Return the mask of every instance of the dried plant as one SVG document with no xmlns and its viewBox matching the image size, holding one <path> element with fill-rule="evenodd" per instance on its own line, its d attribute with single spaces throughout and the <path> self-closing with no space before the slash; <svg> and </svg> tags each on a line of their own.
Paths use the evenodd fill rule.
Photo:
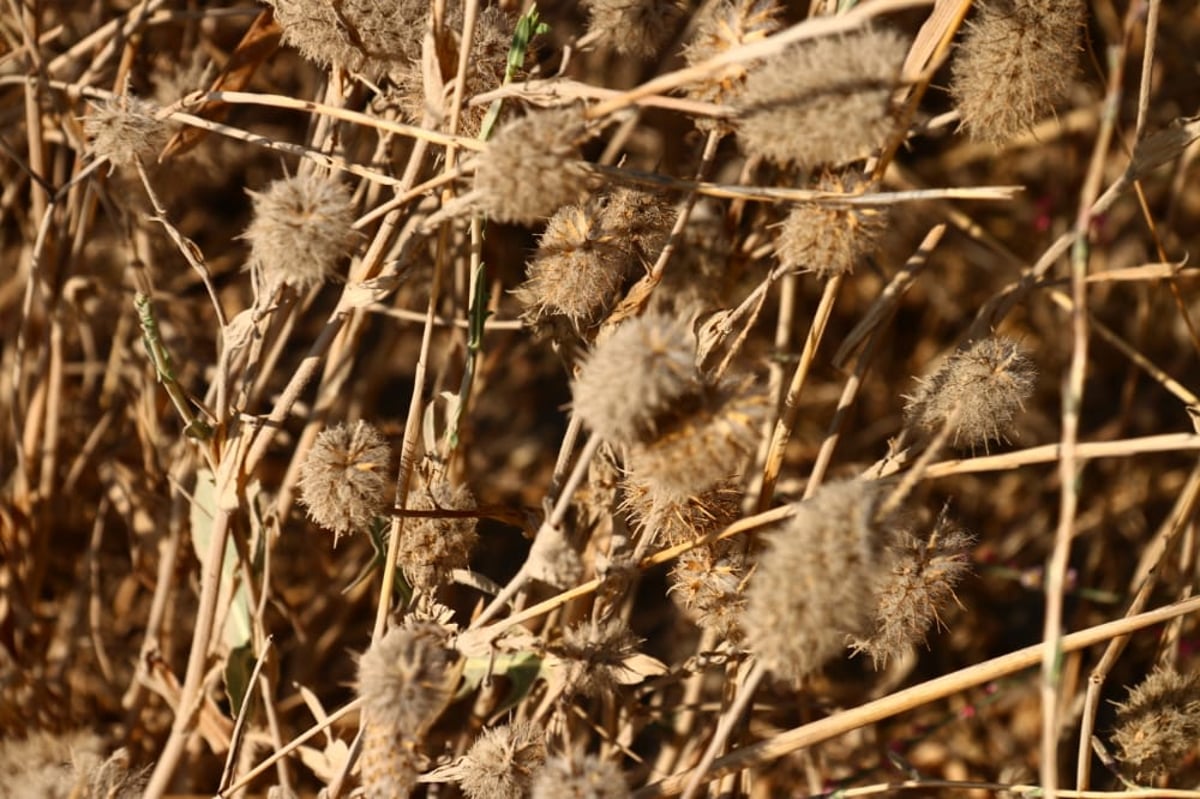
<svg viewBox="0 0 1200 799">
<path fill-rule="evenodd" d="M 340 424 L 319 434 L 302 468 L 300 476 L 301 501 L 307 506 L 309 517 L 318 524 L 335 533 L 335 542 L 340 535 L 365 530 L 376 516 L 381 515 L 386 509 L 387 473 L 390 461 L 390 450 L 386 441 L 376 428 L 361 420 L 351 426 Z"/>
<path fill-rule="evenodd" d="M 1187 756 L 1195 751 L 1200 735 L 1200 672 L 1182 674 L 1168 668 L 1155 670 L 1130 691 L 1126 701 L 1118 704 L 1118 715 L 1112 738 L 1119 748 L 1117 755 L 1119 761 L 1136 779 L 1144 780 L 1178 771 Z"/>
</svg>

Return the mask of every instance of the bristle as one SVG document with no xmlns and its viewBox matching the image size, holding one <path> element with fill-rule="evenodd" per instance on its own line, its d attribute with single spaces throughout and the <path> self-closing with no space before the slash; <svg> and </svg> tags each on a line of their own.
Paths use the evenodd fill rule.
<svg viewBox="0 0 1200 799">
<path fill-rule="evenodd" d="M 545 763 L 544 729 L 526 721 L 487 729 L 477 738 L 459 765 L 460 776 L 459 784 L 467 799 L 522 799 L 530 794 L 534 774 Z"/>
<path fill-rule="evenodd" d="M 1118 704 L 1118 713 L 1113 739 L 1119 748 L 1117 756 L 1123 767 L 1138 780 L 1146 780 L 1176 771 L 1200 739 L 1200 671 L 1182 675 L 1171 669 L 1159 669 L 1130 691 L 1127 701 Z"/>
<path fill-rule="evenodd" d="M 96 158 L 106 158 L 114 168 L 130 166 L 157 153 L 167 143 L 170 133 L 167 122 L 156 117 L 157 107 L 148 102 L 129 95 L 115 97 L 94 105 L 83 121 L 84 130 L 89 139 L 89 150 Z"/>
</svg>

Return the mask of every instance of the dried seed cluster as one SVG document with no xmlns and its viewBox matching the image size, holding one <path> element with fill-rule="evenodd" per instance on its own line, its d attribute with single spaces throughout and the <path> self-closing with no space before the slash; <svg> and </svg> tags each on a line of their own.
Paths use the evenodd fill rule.
<svg viewBox="0 0 1200 799">
<path fill-rule="evenodd" d="M 96 158 L 106 158 L 113 167 L 133 166 L 139 161 L 153 155 L 164 147 L 171 133 L 166 122 L 157 118 L 157 107 L 147 101 L 128 95 L 111 98 L 93 106 L 90 113 L 83 120 L 84 130 L 89 139 L 89 150 Z"/>
<path fill-rule="evenodd" d="M 559 755 L 548 758 L 542 769 L 538 771 L 533 780 L 532 799 L 627 799 L 630 793 L 622 773 L 616 764 L 579 751 L 569 755 Z"/>
<path fill-rule="evenodd" d="M 461 789 L 468 799 L 521 799 L 530 795 L 534 774 L 542 767 L 546 759 L 544 731 L 531 722 L 519 722 L 487 729 L 476 740 L 459 765 Z"/>
<path fill-rule="evenodd" d="M 1180 674 L 1171 669 L 1159 669 L 1130 691 L 1127 701 L 1118 704 L 1117 720 L 1113 738 L 1119 749 L 1117 756 L 1122 765 L 1138 780 L 1146 780 L 1175 772 L 1200 741 L 1200 672 Z"/>
<path fill-rule="evenodd" d="M 823 203 L 801 203 L 793 205 L 780 225 L 775 245 L 776 255 L 783 266 L 811 272 L 822 278 L 851 273 L 859 262 L 873 251 L 880 235 L 886 230 L 889 217 L 887 209 L 856 205 L 835 205 Z M 828 173 L 815 186 L 816 190 L 849 194 L 856 181 Z"/>
<path fill-rule="evenodd" d="M 349 254 L 354 240 L 352 226 L 354 215 L 349 193 L 339 182 L 306 172 L 273 182 L 264 192 L 248 191 L 253 200 L 254 218 L 242 237 L 251 243 L 250 265 L 261 271 L 264 284 L 270 289 L 280 285 L 289 285 L 301 291 L 320 285 L 332 274 L 338 262 Z"/>
<path fill-rule="evenodd" d="M 764 39 L 781 27 L 782 7 L 774 0 L 722 0 L 710 8 L 697 25 L 696 33 L 683 52 L 687 63 L 692 66 L 703 63 L 729 50 Z M 720 72 L 692 86 L 688 92 L 695 99 L 727 106 L 735 101 L 743 91 L 748 67 L 740 63 L 730 65 Z M 704 130 L 721 123 L 702 117 L 697 117 L 696 125 Z"/>
<path fill-rule="evenodd" d="M 868 29 L 842 36 L 824 37 L 804 42 L 754 68 L 746 78 L 745 89 L 738 101 L 738 135 L 748 153 L 762 156 L 779 164 L 810 168 L 823 165 L 833 167 L 864 158 L 887 138 L 894 126 L 890 103 L 908 47 L 906 39 L 888 29 Z"/>
<path fill-rule="evenodd" d="M 961 115 L 963 125 L 972 139 L 1000 143 L 1031 127 L 1065 97 L 1076 74 L 1083 30 L 1085 6 L 1082 0 L 990 0 L 980 5 L 977 18 L 970 23 L 953 61 L 950 91 Z"/>
<path fill-rule="evenodd" d="M 448 584 L 451 570 L 467 567 L 471 551 L 479 538 L 476 532 L 477 518 L 448 516 L 444 518 L 415 518 L 409 520 L 402 532 L 398 556 L 405 575 L 415 589 L 431 594 L 441 585 Z M 411 510 L 428 511 L 468 511 L 475 508 L 476 502 L 473 493 L 464 486 L 453 486 L 444 482 L 436 482 L 430 487 L 425 487 L 410 494 L 408 506 Z"/>
<path fill-rule="evenodd" d="M 586 4 L 590 10 L 589 34 L 600 34 L 616 53 L 646 59 L 656 56 L 674 32 L 682 11 L 676 0 L 587 0 Z"/>
<path fill-rule="evenodd" d="M 906 398 L 905 414 L 909 425 L 927 433 L 935 433 L 947 424 L 952 424 L 952 440 L 955 446 L 970 449 L 986 445 L 991 441 L 1005 441 L 1015 431 L 1015 418 L 1034 391 L 1036 370 L 1032 362 L 1015 341 L 1001 337 L 988 337 L 954 353 L 931 376 L 919 380 L 917 390 Z"/>
<path fill-rule="evenodd" d="M 390 448 L 380 432 L 373 426 L 360 420 L 351 427 L 343 424 L 327 429 L 318 435 L 301 469 L 299 478 L 300 500 L 308 509 L 309 518 L 335 533 L 335 543 L 338 536 L 367 528 L 375 517 L 385 512 Z"/>
</svg>

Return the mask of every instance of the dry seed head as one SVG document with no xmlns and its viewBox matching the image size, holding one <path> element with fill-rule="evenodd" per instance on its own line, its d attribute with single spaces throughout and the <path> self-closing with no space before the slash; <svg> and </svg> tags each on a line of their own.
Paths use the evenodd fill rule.
<svg viewBox="0 0 1200 799">
<path fill-rule="evenodd" d="M 584 0 L 590 11 L 588 34 L 601 34 L 616 53 L 646 59 L 656 56 L 672 35 L 682 11 L 676 0 Z"/>
<path fill-rule="evenodd" d="M 740 621 L 747 647 L 773 675 L 780 679 L 796 682 L 845 650 L 848 636 L 861 635 L 869 628 L 880 567 L 883 536 L 876 515 L 883 493 L 878 483 L 858 480 L 824 485 L 809 499 L 794 506 L 794 514 L 783 526 L 765 535 L 769 551 L 760 560 L 746 590 L 746 605 Z"/>
<path fill-rule="evenodd" d="M 664 501 L 682 502 L 693 496 L 700 495 L 740 475 L 748 457 L 753 454 L 758 442 L 759 426 L 767 411 L 766 396 L 746 385 L 730 384 L 725 386 L 708 388 L 698 408 L 689 413 L 682 413 L 673 418 L 660 435 L 652 440 L 638 443 L 630 450 L 626 466 L 634 479 L 649 486 Z"/>
<path fill-rule="evenodd" d="M 415 621 L 392 629 L 381 639 L 374 642 L 360 658 L 358 676 L 358 692 L 364 703 L 363 711 L 372 722 L 408 740 L 420 741 L 449 701 L 452 687 L 448 682 L 452 674 L 453 652 L 447 649 L 447 636 L 444 628 L 434 622 Z"/>
<path fill-rule="evenodd" d="M 586 755 L 581 750 L 570 754 L 550 757 L 534 777 L 531 795 L 532 799 L 627 799 L 631 795 L 620 768 L 615 764 L 593 755 Z"/>
<path fill-rule="evenodd" d="M 403 64 L 420 55 L 428 4 L 415 0 L 342 0 L 332 3 L 321 0 L 267 0 L 274 8 L 274 16 L 283 30 L 283 42 L 299 50 L 305 58 L 323 67 L 336 64 L 352 71 L 365 70 L 380 71 Z"/>
<path fill-rule="evenodd" d="M 385 513 L 390 449 L 382 435 L 374 426 L 360 420 L 352 427 L 342 424 L 320 432 L 299 472 L 300 501 L 307 506 L 309 518 L 335 533 L 335 543 L 338 536 L 367 528 L 375 517 Z"/>
<path fill-rule="evenodd" d="M 981 6 L 976 19 L 969 25 L 952 63 L 950 92 L 960 112 L 963 125 L 972 139 L 1000 143 L 1031 127 L 1065 97 L 1076 74 L 1084 22 L 1083 0 L 990 0 Z"/>
<path fill-rule="evenodd" d="M 655 490 L 655 484 L 639 481 L 636 475 L 630 475 L 624 482 L 624 496 L 622 507 L 629 514 L 632 525 L 642 530 L 642 535 L 650 535 L 671 545 L 692 541 L 724 528 L 736 520 L 740 512 L 742 493 L 734 481 L 720 483 L 704 492 L 682 498 Z"/>
<path fill-rule="evenodd" d="M 414 518 L 408 519 L 399 544 L 399 562 L 412 586 L 423 593 L 433 593 L 439 585 L 448 583 L 452 570 L 467 567 L 472 549 L 479 538 L 476 532 L 477 519 L 472 517 L 447 517 L 443 518 Z M 425 487 L 410 494 L 408 506 L 412 510 L 431 511 L 435 510 L 466 511 L 476 508 L 476 499 L 466 486 L 452 486 L 445 482 L 437 482 L 431 487 Z"/>
<path fill-rule="evenodd" d="M 615 190 L 606 200 L 601 213 L 601 219 L 603 228 L 624 243 L 633 259 L 648 265 L 653 263 L 667 243 L 675 218 L 674 209 L 667 199 L 658 194 L 621 187 Z"/>
<path fill-rule="evenodd" d="M 891 563 L 890 572 L 883 576 L 877 588 L 873 625 L 867 636 L 855 640 L 853 649 L 870 655 L 877 669 L 883 666 L 892 658 L 900 656 L 925 640 L 929 629 L 935 622 L 940 623 L 940 613 L 955 599 L 954 588 L 970 569 L 967 553 L 973 543 L 972 537 L 964 531 L 951 527 L 944 513 L 938 520 L 928 539 L 916 537 L 905 531 L 898 531 L 889 543 L 886 558 Z"/>
<path fill-rule="evenodd" d="M 107 158 L 112 166 L 131 166 L 159 151 L 167 142 L 170 132 L 167 122 L 156 118 L 157 106 L 129 95 L 120 95 L 93 105 L 91 111 L 83 120 L 84 130 L 90 141 L 87 149 L 97 158 Z"/>
<path fill-rule="evenodd" d="M 685 59 L 690 66 L 697 65 L 736 47 L 762 40 L 781 28 L 782 7 L 774 0 L 723 0 L 711 8 L 698 23 L 694 39 L 684 49 Z M 694 99 L 724 105 L 733 103 L 743 91 L 748 67 L 744 64 L 731 64 L 722 71 L 710 76 L 689 89 L 689 93 Z M 697 117 L 697 126 L 706 129 L 720 123 L 703 117 Z"/>
<path fill-rule="evenodd" d="M 737 548 L 739 544 L 728 541 L 720 541 L 710 545 L 696 548 L 681 554 L 669 574 L 671 596 L 698 625 L 717 634 L 721 640 L 741 641 L 742 635 L 738 622 L 746 602 L 744 589 L 748 572 L 746 559 Z"/>
<path fill-rule="evenodd" d="M 889 103 L 909 46 L 905 38 L 887 29 L 867 29 L 840 36 L 831 36 L 800 43 L 752 70 L 747 77 L 744 91 L 739 101 L 738 135 L 748 153 L 763 156 L 779 164 L 811 168 L 819 165 L 836 166 L 863 158 L 882 144 L 895 127 Z"/>
<path fill-rule="evenodd" d="M 304 173 L 275 181 L 263 192 L 248 191 L 253 200 L 254 218 L 242 237 L 251 243 L 250 264 L 261 271 L 265 284 L 271 289 L 283 283 L 302 290 L 321 284 L 333 271 L 339 260 L 349 254 L 353 243 L 353 210 L 348 190 L 335 180 L 310 173 Z"/>
<path fill-rule="evenodd" d="M 956 447 L 971 449 L 992 441 L 1004 441 L 1015 431 L 1015 417 L 1033 393 L 1037 369 L 1015 341 L 1001 337 L 988 337 L 954 353 L 930 376 L 920 380 L 914 394 L 906 397 L 905 415 L 908 425 L 929 433 L 937 433 L 945 423 L 953 422 L 952 441 Z"/>
<path fill-rule="evenodd" d="M 577 107 L 533 112 L 510 122 L 498 131 L 479 158 L 475 176 L 475 187 L 480 193 L 481 209 L 496 221 L 530 224 L 549 217 L 560 207 L 578 201 L 585 192 L 588 174 L 578 149 L 586 136 L 582 114 Z"/>
<path fill-rule="evenodd" d="M 1170 669 L 1162 669 L 1154 672 L 1130 692 L 1127 702 L 1118 704 L 1117 723 L 1113 738 L 1119 749 L 1117 759 L 1139 782 L 1175 772 L 1200 741 L 1200 672 L 1181 675 Z"/>
<path fill-rule="evenodd" d="M 776 255 L 783 266 L 794 269 L 815 272 L 818 277 L 825 278 L 852 272 L 856 264 L 873 251 L 880 234 L 887 228 L 888 214 L 886 207 L 874 208 L 854 205 L 838 206 L 827 204 L 804 203 L 793 205 L 781 225 L 775 244 Z M 840 177 L 830 174 L 815 187 L 822 191 L 846 193 L 849 188 Z"/>
<path fill-rule="evenodd" d="M 693 336 L 681 320 L 649 315 L 627 320 L 608 338 L 600 342 L 584 362 L 573 387 L 573 408 L 587 426 L 607 441 L 618 445 L 653 438 L 660 418 L 685 398 L 698 395 L 701 389 L 694 361 L 695 347 Z"/>
<path fill-rule="evenodd" d="M 533 776 L 546 760 L 543 729 L 529 722 L 517 722 L 513 724 L 486 729 L 476 740 L 459 765 L 461 790 L 468 799 L 522 799 L 530 794 Z"/>
<path fill-rule="evenodd" d="M 367 713 L 362 724 L 362 748 L 359 761 L 363 794 L 367 799 L 407 799 L 416 787 L 423 762 L 413 739 L 386 726 L 373 719 Z"/>
<path fill-rule="evenodd" d="M 625 661 L 636 654 L 640 641 L 622 619 L 614 617 L 598 624 L 586 622 L 566 630 L 560 643 L 551 649 L 569 666 L 566 681 L 568 689 L 586 696 L 597 697 L 610 693 L 619 685 L 627 682 L 628 672 Z"/>
<path fill-rule="evenodd" d="M 525 308 L 523 318 L 533 325 L 550 315 L 563 315 L 579 330 L 589 327 L 600 320 L 609 310 L 629 273 L 631 261 L 625 242 L 602 224 L 600 208 L 596 203 L 561 207 L 551 218 L 540 240 L 537 253 L 528 267 L 528 279 L 514 292 Z"/>
</svg>

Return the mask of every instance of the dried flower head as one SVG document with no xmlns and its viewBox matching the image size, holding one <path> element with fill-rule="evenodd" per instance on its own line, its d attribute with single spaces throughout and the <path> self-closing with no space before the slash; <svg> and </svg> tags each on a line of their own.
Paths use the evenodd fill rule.
<svg viewBox="0 0 1200 799">
<path fill-rule="evenodd" d="M 894 128 L 889 102 L 908 48 L 905 38 L 887 29 L 866 29 L 841 36 L 825 37 L 801 43 L 750 71 L 739 105 L 738 134 L 747 152 L 763 156 L 779 164 L 811 168 L 819 165 L 838 166 L 864 157 L 881 145 Z"/>
<path fill-rule="evenodd" d="M 573 408 L 586 425 L 607 441 L 614 443 L 628 443 L 653 438 L 658 428 L 660 417 L 671 412 L 687 397 L 697 395 L 700 389 L 699 376 L 694 362 L 695 348 L 693 336 L 681 320 L 649 315 L 627 320 L 607 339 L 600 342 L 585 360 L 573 387 Z"/>
<path fill-rule="evenodd" d="M 580 145 L 586 136 L 581 110 L 570 107 L 531 113 L 508 123 L 495 135 L 479 158 L 475 176 L 475 187 L 480 193 L 481 208 L 491 218 L 499 221 L 529 224 L 549 217 L 560 207 L 578 201 L 585 191 L 588 173 L 581 159 Z"/>
<path fill-rule="evenodd" d="M 809 499 L 794 506 L 794 515 L 781 527 L 766 535 L 769 552 L 760 559 L 746 590 L 746 604 L 740 620 L 747 648 L 778 678 L 796 682 L 844 650 L 849 636 L 861 635 L 869 629 L 880 568 L 883 535 L 876 517 L 882 495 L 879 483 L 857 480 L 824 485 Z"/>
<path fill-rule="evenodd" d="M 694 38 L 685 48 L 684 55 L 689 66 L 695 66 L 727 51 L 763 39 L 781 28 L 782 7 L 774 0 L 722 0 L 718 4 L 711 6 L 698 23 Z M 724 105 L 735 102 L 743 91 L 747 72 L 747 64 L 732 64 L 720 72 L 712 75 L 690 88 L 689 93 L 694 99 Z M 722 123 L 698 116 L 696 124 L 704 130 Z"/>
<path fill-rule="evenodd" d="M 692 496 L 700 495 L 727 481 L 740 475 L 746 461 L 758 444 L 759 428 L 767 409 L 766 396 L 746 382 L 731 382 L 723 386 L 706 388 L 696 406 L 678 409 L 673 417 L 660 423 L 661 433 L 651 440 L 638 442 L 631 448 L 627 461 L 629 473 L 648 486 L 665 501 L 681 502 Z"/>
<path fill-rule="evenodd" d="M 696 624 L 715 633 L 723 640 L 740 641 L 742 636 L 739 620 L 746 603 L 744 591 L 749 571 L 745 556 L 740 551 L 740 542 L 720 541 L 713 544 L 687 551 L 678 558 L 669 575 L 670 586 L 668 592 Z"/>
<path fill-rule="evenodd" d="M 348 191 L 339 182 L 311 173 L 303 173 L 273 182 L 264 192 L 248 191 L 253 200 L 254 218 L 242 237 L 251 243 L 250 264 L 259 270 L 268 289 L 285 283 L 301 290 L 321 284 L 333 271 L 339 260 L 349 254 L 353 241 L 353 210 Z"/>
<path fill-rule="evenodd" d="M 156 117 L 157 107 L 147 101 L 128 95 L 113 97 L 92 106 L 92 110 L 83 120 L 84 131 L 90 140 L 89 151 L 97 158 L 107 158 L 111 167 L 135 165 L 138 161 L 160 150 L 167 142 L 170 132 L 167 122 Z"/>
<path fill-rule="evenodd" d="M 299 474 L 300 501 L 307 506 L 309 517 L 321 526 L 333 531 L 336 536 L 366 528 L 375 517 L 385 512 L 390 450 L 384 438 L 375 427 L 361 420 L 352 427 L 341 424 L 319 433 Z"/>
<path fill-rule="evenodd" d="M 1170 668 L 1155 671 L 1131 691 L 1126 702 L 1118 704 L 1117 724 L 1112 738 L 1120 749 L 1116 757 L 1137 780 L 1145 780 L 1176 771 L 1200 740 L 1200 672 L 1181 675 Z"/>
<path fill-rule="evenodd" d="M 906 398 L 905 416 L 910 426 L 934 434 L 946 424 L 953 424 L 953 444 L 957 447 L 973 449 L 990 441 L 1005 441 L 1014 431 L 1014 419 L 1034 390 L 1036 371 L 1034 365 L 1015 341 L 1001 337 L 988 337 L 954 353 L 929 377 L 919 380 L 917 390 Z"/>
<path fill-rule="evenodd" d="M 660 540 L 672 545 L 693 541 L 724 528 L 739 517 L 742 493 L 735 482 L 731 481 L 717 484 L 708 490 L 682 498 L 673 494 L 667 495 L 655 490 L 655 484 L 644 482 L 631 473 L 624 481 L 624 496 L 622 507 L 629 515 L 631 524 L 656 541 Z"/>
<path fill-rule="evenodd" d="M 590 12 L 588 34 L 600 34 L 616 53 L 646 59 L 656 56 L 672 35 L 683 11 L 676 0 L 585 0 Z"/>
<path fill-rule="evenodd" d="M 623 241 L 633 259 L 648 265 L 653 263 L 667 243 L 675 218 L 675 212 L 669 201 L 659 194 L 621 187 L 611 193 L 606 199 L 601 212 L 602 227 Z"/>
<path fill-rule="evenodd" d="M 551 218 L 540 241 L 536 255 L 528 267 L 528 279 L 514 292 L 525 308 L 524 318 L 532 325 L 551 315 L 564 315 L 579 331 L 597 323 L 610 309 L 629 273 L 632 261 L 625 242 L 617 233 L 604 225 L 601 216 L 601 206 L 597 203 L 561 207 Z"/>
<path fill-rule="evenodd" d="M 459 785 L 467 799 L 520 799 L 529 796 L 534 773 L 541 768 L 546 758 L 543 729 L 530 722 L 518 722 L 513 724 L 486 729 L 475 742 L 459 764 Z"/>
<path fill-rule="evenodd" d="M 897 529 L 889 543 L 886 558 L 891 563 L 890 572 L 883 576 L 877 588 L 873 625 L 868 634 L 854 641 L 853 649 L 869 654 L 877 668 L 908 651 L 911 647 L 925 641 L 929 628 L 936 622 L 940 623 L 940 612 L 955 599 L 954 588 L 970 568 L 966 555 L 974 540 L 969 534 L 952 526 L 943 512 L 927 539 Z"/>
<path fill-rule="evenodd" d="M 479 538 L 476 532 L 477 519 L 472 517 L 448 517 L 444 518 L 416 518 L 408 520 L 399 543 L 399 561 L 407 578 L 415 589 L 425 593 L 433 593 L 439 585 L 447 584 L 452 570 L 467 567 L 472 549 Z M 452 486 L 445 482 L 436 482 L 431 486 L 415 491 L 409 497 L 408 507 L 413 510 L 428 511 L 440 510 L 453 511 L 467 511 L 476 508 L 476 499 L 466 486 Z"/>
<path fill-rule="evenodd" d="M 1000 143 L 1031 127 L 1065 97 L 1076 74 L 1084 22 L 1085 5 L 1081 0 L 1062 0 L 1055 2 L 1040 0 L 991 0 L 981 5 L 976 19 L 969 25 L 952 63 L 950 92 L 960 112 L 963 125 L 972 139 Z"/>
<path fill-rule="evenodd" d="M 793 205 L 780 227 L 774 250 L 782 265 L 794 269 L 815 272 L 818 277 L 825 278 L 852 272 L 856 264 L 873 251 L 879 236 L 887 227 L 888 215 L 886 207 L 873 208 L 864 206 L 802 203 Z M 847 194 L 852 189 L 854 181 L 829 173 L 816 186 L 817 190 Z"/>
<path fill-rule="evenodd" d="M 617 765 L 579 751 L 572 754 L 550 757 L 534 777 L 531 799 L 627 799 L 631 795 L 622 773 Z"/>
<path fill-rule="evenodd" d="M 305 58 L 323 67 L 335 65 L 354 71 L 368 70 L 381 71 L 401 65 L 420 55 L 422 37 L 429 8 L 427 4 L 413 0 L 342 0 L 334 4 L 323 0 L 267 0 L 274 8 L 274 15 L 283 30 L 283 41 L 299 50 Z"/>
<path fill-rule="evenodd" d="M 588 696 L 597 697 L 608 694 L 619 685 L 629 683 L 634 676 L 626 662 L 635 655 L 641 642 L 621 619 L 614 617 L 598 624 L 587 622 L 568 629 L 559 644 L 550 650 L 563 661 L 567 669 L 565 680 L 568 690 Z"/>
</svg>

